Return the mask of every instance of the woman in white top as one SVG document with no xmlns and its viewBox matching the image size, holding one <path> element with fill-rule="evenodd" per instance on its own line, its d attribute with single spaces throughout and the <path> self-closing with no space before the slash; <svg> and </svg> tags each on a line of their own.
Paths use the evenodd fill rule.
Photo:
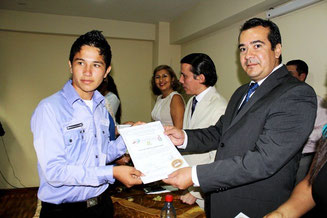
<svg viewBox="0 0 327 218">
<path fill-rule="evenodd" d="M 166 65 L 160 65 L 154 69 L 154 70 L 151 82 L 152 88 L 153 93 L 158 96 L 154 107 L 151 114 L 153 121 L 160 121 L 164 125 L 173 125 L 179 128 L 183 128 L 183 119 L 185 107 L 184 101 L 181 95 L 177 92 L 181 87 L 179 82 L 172 68 Z"/>
</svg>

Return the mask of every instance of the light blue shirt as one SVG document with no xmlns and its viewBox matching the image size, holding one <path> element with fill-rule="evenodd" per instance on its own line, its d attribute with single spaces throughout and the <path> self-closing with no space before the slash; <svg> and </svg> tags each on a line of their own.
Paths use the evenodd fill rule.
<svg viewBox="0 0 327 218">
<path fill-rule="evenodd" d="M 88 199 L 99 195 L 106 190 L 110 183 L 114 183 L 113 172 L 113 165 L 105 165 L 126 153 L 126 147 L 121 137 L 114 141 L 109 141 L 109 122 L 108 113 L 104 104 L 104 97 L 97 91 L 95 91 L 92 99 L 93 103 L 93 110 L 91 110 L 79 96 L 73 87 L 70 80 L 65 85 L 62 90 L 47 98 L 42 100 L 34 111 L 31 121 L 31 128 L 34 138 L 34 145 L 38 160 L 38 169 L 40 180 L 40 185 L 38 193 L 38 198 L 42 201 L 55 204 L 84 201 Z"/>
</svg>

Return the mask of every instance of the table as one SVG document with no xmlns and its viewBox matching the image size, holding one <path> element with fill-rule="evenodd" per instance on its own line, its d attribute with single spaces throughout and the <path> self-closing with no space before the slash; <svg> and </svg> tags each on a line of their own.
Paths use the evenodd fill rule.
<svg viewBox="0 0 327 218">
<path fill-rule="evenodd" d="M 135 186 L 132 188 L 127 188 L 123 186 L 119 186 L 115 187 L 111 195 L 112 200 L 114 205 L 115 214 L 114 215 L 115 218 L 138 217 L 151 218 L 160 217 L 160 211 L 164 205 L 165 199 L 165 194 L 172 194 L 174 198 L 173 203 L 176 211 L 177 217 L 182 218 L 204 218 L 206 217 L 204 212 L 199 206 L 195 205 L 188 205 L 183 203 L 179 200 L 179 196 L 183 193 L 183 191 L 179 191 L 167 193 L 146 195 L 143 189 L 144 185 L 141 186 Z"/>
</svg>

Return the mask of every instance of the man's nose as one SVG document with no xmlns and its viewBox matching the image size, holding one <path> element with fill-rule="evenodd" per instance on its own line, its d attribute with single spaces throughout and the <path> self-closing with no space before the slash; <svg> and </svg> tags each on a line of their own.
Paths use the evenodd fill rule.
<svg viewBox="0 0 327 218">
<path fill-rule="evenodd" d="M 183 76 L 180 76 L 179 81 L 182 85 L 184 82 Z"/>
<path fill-rule="evenodd" d="M 245 56 L 246 59 L 248 59 L 252 57 L 253 57 L 253 53 L 252 49 L 248 48 L 250 49 L 247 49 Z"/>
<path fill-rule="evenodd" d="M 92 66 L 90 65 L 86 65 L 84 71 L 84 75 L 85 75 L 89 76 L 92 75 Z"/>
</svg>

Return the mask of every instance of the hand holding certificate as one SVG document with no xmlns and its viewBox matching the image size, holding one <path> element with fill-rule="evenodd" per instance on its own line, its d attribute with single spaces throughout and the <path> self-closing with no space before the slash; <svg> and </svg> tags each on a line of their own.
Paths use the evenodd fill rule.
<svg viewBox="0 0 327 218">
<path fill-rule="evenodd" d="M 157 122 L 153 122 L 142 125 L 125 128 L 119 130 L 120 133 L 127 147 L 129 153 L 133 161 L 135 168 L 141 171 L 145 176 L 141 178 L 144 184 L 160 180 L 167 178 L 169 174 L 180 168 L 187 167 L 188 165 L 181 155 L 170 140 L 164 133 L 164 129 L 161 123 L 158 120 Z"/>
</svg>

